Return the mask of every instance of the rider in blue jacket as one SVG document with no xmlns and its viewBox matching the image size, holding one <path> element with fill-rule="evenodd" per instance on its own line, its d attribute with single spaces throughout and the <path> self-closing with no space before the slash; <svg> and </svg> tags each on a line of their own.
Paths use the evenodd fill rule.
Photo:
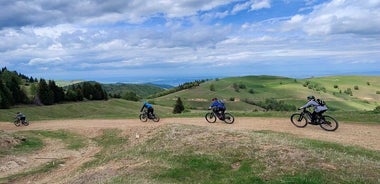
<svg viewBox="0 0 380 184">
<path fill-rule="evenodd" d="M 212 102 L 209 108 L 210 109 L 212 109 L 214 113 L 218 115 L 221 120 L 225 119 L 224 118 L 224 115 L 226 108 L 223 101 L 221 100 L 216 99 L 218 98 L 214 98 L 213 97 Z"/>
<path fill-rule="evenodd" d="M 153 105 L 147 102 L 144 102 L 144 103 L 140 111 L 141 113 L 145 107 L 146 108 L 148 113 L 148 117 L 151 118 L 153 114 L 154 110 Z"/>
</svg>

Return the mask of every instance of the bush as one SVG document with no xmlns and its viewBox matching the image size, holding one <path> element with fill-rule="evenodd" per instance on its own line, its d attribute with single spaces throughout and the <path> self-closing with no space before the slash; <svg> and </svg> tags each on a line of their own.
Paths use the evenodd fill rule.
<svg viewBox="0 0 380 184">
<path fill-rule="evenodd" d="M 380 106 L 378 106 L 372 111 L 375 113 L 380 113 Z"/>
<path fill-rule="evenodd" d="M 215 91 L 215 86 L 216 85 L 212 84 L 210 86 L 210 91 Z"/>
<path fill-rule="evenodd" d="M 184 107 L 183 103 L 180 97 L 178 97 L 175 105 L 173 111 L 174 114 L 178 114 L 183 112 L 185 108 Z"/>
</svg>

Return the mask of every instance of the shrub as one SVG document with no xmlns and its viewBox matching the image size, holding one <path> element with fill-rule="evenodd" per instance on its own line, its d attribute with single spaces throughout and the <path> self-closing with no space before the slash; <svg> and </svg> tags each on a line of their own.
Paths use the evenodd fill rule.
<svg viewBox="0 0 380 184">
<path fill-rule="evenodd" d="M 353 96 L 352 89 L 351 88 L 347 88 L 344 92 L 344 93 L 349 95 L 352 96 Z"/>
<path fill-rule="evenodd" d="M 338 88 L 338 85 L 334 85 L 334 88 Z"/>
<path fill-rule="evenodd" d="M 372 111 L 375 113 L 380 113 L 380 106 L 378 106 Z"/>
<path fill-rule="evenodd" d="M 359 88 L 356 84 L 356 86 L 354 86 L 354 90 L 359 90 Z"/>
<path fill-rule="evenodd" d="M 212 84 L 210 86 L 210 91 L 215 91 L 215 86 L 216 85 Z"/>
<path fill-rule="evenodd" d="M 178 97 L 175 105 L 174 106 L 173 113 L 176 114 L 182 113 L 184 110 L 185 109 L 182 101 L 180 97 Z"/>
</svg>

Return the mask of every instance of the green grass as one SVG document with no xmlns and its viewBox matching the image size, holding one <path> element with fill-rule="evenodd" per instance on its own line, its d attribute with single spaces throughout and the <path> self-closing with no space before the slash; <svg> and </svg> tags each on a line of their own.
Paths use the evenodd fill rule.
<svg viewBox="0 0 380 184">
<path fill-rule="evenodd" d="M 77 150 L 86 146 L 84 138 L 76 134 L 69 132 L 61 130 L 55 131 L 49 131 L 35 130 L 33 131 L 26 131 L 18 132 L 13 134 L 9 134 L 8 137 L 13 137 L 16 139 L 21 139 L 21 142 L 9 148 L 0 150 L 0 158 L 11 155 L 21 156 L 26 154 L 30 154 L 36 151 L 41 150 L 44 146 L 43 139 L 48 138 L 58 139 L 65 143 L 67 149 Z M 0 179 L 0 183 L 12 183 L 18 179 L 29 176 L 48 172 L 56 168 L 61 164 L 65 163 L 65 159 L 56 159 L 54 160 L 39 166 L 35 168 L 29 168 L 28 170 L 17 173 Z"/>
<path fill-rule="evenodd" d="M 175 125 L 164 129 L 143 144 L 131 149 L 130 156 L 140 160 L 149 160 L 149 164 L 136 168 L 136 173 L 127 176 L 138 181 L 138 176 L 142 170 L 146 172 L 151 182 L 156 183 L 273 183 L 377 183 L 379 175 L 379 152 L 366 150 L 358 147 L 343 146 L 338 144 L 321 141 L 302 139 L 286 134 L 263 131 L 257 132 L 250 132 L 220 131 L 181 125 Z"/>
<path fill-rule="evenodd" d="M 105 129 L 107 130 L 103 130 L 103 134 L 100 136 L 93 139 L 101 148 L 101 152 L 100 150 L 95 156 L 93 160 L 88 162 L 83 165 L 83 169 L 98 166 L 106 163 L 112 160 L 123 158 L 125 155 L 125 153 L 123 145 L 126 144 L 128 139 L 125 137 L 121 137 L 121 131 L 117 129 Z"/>
<path fill-rule="evenodd" d="M 30 133 L 38 135 L 49 138 L 59 139 L 66 144 L 67 149 L 76 150 L 78 150 L 83 147 L 86 146 L 85 139 L 81 136 L 77 134 L 72 133 L 64 130 L 50 131 L 43 131 L 35 130 L 33 131 L 29 131 Z"/>
<path fill-rule="evenodd" d="M 127 133 L 117 129 L 105 129 L 101 135 L 84 141 L 93 141 L 100 147 L 100 151 L 96 153 L 92 160 L 82 165 L 77 172 L 81 177 L 73 178 L 78 184 L 81 180 L 92 183 L 177 183 L 198 183 L 202 184 L 215 183 L 222 184 L 227 183 L 267 183 L 272 184 L 283 183 L 363 183 L 367 184 L 378 183 L 380 176 L 380 157 L 379 151 L 369 150 L 354 146 L 347 146 L 330 142 L 301 138 L 290 134 L 267 131 L 235 130 L 222 130 L 211 127 L 205 127 L 177 124 L 168 124 L 157 128 L 151 127 L 143 132 L 139 128 Z M 55 160 L 32 169 L 0 179 L 0 183 L 16 182 L 22 178 L 48 172 L 56 168 L 59 164 L 63 164 L 66 160 Z M 27 131 L 25 135 L 34 135 L 39 138 L 52 138 L 60 140 L 65 143 L 78 140 L 78 135 L 60 131 Z M 131 138 L 135 139 L 135 131 L 142 135 L 141 139 L 132 142 Z M 98 177 L 91 177 L 94 173 Z M 96 172 L 91 174 L 90 170 Z"/>
<path fill-rule="evenodd" d="M 226 100 L 227 110 L 238 116 L 289 117 L 292 112 L 263 112 L 262 108 L 255 105 L 248 104 L 243 100 L 248 99 L 255 102 L 261 102 L 271 98 L 282 101 L 286 104 L 298 107 L 306 103 L 306 96 L 313 95 L 326 101 L 329 108 L 328 114 L 332 115 L 339 121 L 360 122 L 379 123 L 378 114 L 370 112 L 376 107 L 380 105 L 380 94 L 376 94 L 376 91 L 380 91 L 380 77 L 376 76 L 335 76 L 304 79 L 295 79 L 282 77 L 266 76 L 246 76 L 244 77 L 234 77 L 208 81 L 196 87 L 153 99 L 148 100 L 154 104 L 156 113 L 162 118 L 169 117 L 190 117 L 203 116 L 211 102 L 211 98 L 217 97 Z M 0 109 L 0 121 L 7 122 L 13 122 L 14 114 L 19 111 L 24 113 L 31 122 L 42 120 L 67 119 L 106 119 L 137 118 L 142 104 L 142 102 L 135 102 L 118 99 L 111 99 L 106 101 L 89 101 L 73 103 L 66 103 L 48 106 L 18 106 L 11 109 Z M 180 97 L 186 109 L 184 114 L 180 115 L 171 114 L 178 96 Z M 357 90 L 353 90 L 353 96 L 342 93 L 338 91 L 351 86 L 359 86 Z M 314 88 L 304 87 L 306 81 L 326 91 L 321 91 Z M 233 86 L 236 84 L 242 85 L 245 87 L 236 91 Z M 215 91 L 210 91 L 210 85 L 215 85 Z M 250 90 L 254 91 L 252 94 Z"/>
<path fill-rule="evenodd" d="M 15 146 L 5 149 L 1 149 L 0 152 L 0 157 L 3 157 L 7 155 L 18 155 L 32 152 L 43 148 L 43 142 L 41 138 L 39 136 L 27 133 L 23 132 L 25 133 L 21 133 L 9 134 L 8 137 L 21 141 L 17 144 Z"/>
<path fill-rule="evenodd" d="M 66 163 L 65 162 L 64 160 L 54 160 L 35 168 L 33 168 L 27 171 L 20 173 L 8 176 L 4 178 L 0 178 L 0 183 L 14 183 L 17 179 L 42 173 L 46 173 L 54 169 L 55 169 L 62 164 Z"/>
</svg>

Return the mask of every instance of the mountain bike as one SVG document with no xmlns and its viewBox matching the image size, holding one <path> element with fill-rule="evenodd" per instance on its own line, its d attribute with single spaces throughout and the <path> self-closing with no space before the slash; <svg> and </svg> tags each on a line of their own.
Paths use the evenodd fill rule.
<svg viewBox="0 0 380 184">
<path fill-rule="evenodd" d="M 148 114 L 148 112 L 145 108 L 142 113 L 139 115 L 139 119 L 143 122 L 145 122 L 149 119 L 154 121 L 155 122 L 159 122 L 160 119 L 158 115 L 153 113 L 154 114 Z"/>
<path fill-rule="evenodd" d="M 314 125 L 318 125 L 323 129 L 327 131 L 335 131 L 338 127 L 339 126 L 338 121 L 333 118 L 333 117 L 326 115 L 317 115 L 315 122 L 312 122 L 311 120 L 312 114 L 305 107 L 301 113 L 295 113 L 291 115 L 290 119 L 292 123 L 292 124 L 299 128 L 303 128 L 305 127 L 309 124 Z"/>
<path fill-rule="evenodd" d="M 228 124 L 232 124 L 234 121 L 235 120 L 233 115 L 229 113 L 224 113 L 224 117 L 223 114 L 222 116 L 220 110 L 218 114 L 217 114 L 213 111 L 210 112 L 206 113 L 205 118 L 209 123 L 215 123 L 217 118 L 222 121 L 223 121 Z"/>
<path fill-rule="evenodd" d="M 14 122 L 14 125 L 18 127 L 22 125 L 27 126 L 29 125 L 29 122 L 25 119 L 21 120 L 21 119 L 16 118 Z"/>
</svg>

